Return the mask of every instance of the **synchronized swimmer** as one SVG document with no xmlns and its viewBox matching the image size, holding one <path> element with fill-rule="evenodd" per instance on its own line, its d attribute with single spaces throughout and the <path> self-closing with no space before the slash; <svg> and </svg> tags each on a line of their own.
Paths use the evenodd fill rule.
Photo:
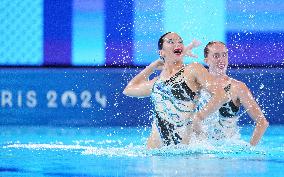
<svg viewBox="0 0 284 177">
<path fill-rule="evenodd" d="M 220 126 L 214 127 L 217 121 L 221 126 L 236 117 L 240 105 L 242 104 L 256 123 L 256 127 L 250 143 L 252 145 L 256 145 L 259 141 L 266 129 L 268 124 L 260 109 L 245 84 L 230 78 L 225 74 L 228 64 L 228 57 L 227 48 L 222 43 L 214 42 L 209 43 L 205 49 L 205 61 L 209 66 L 209 73 L 203 65 L 196 63 L 185 65 L 183 62 L 183 56 L 197 57 L 191 53 L 192 48 L 199 46 L 194 41 L 187 47 L 184 46 L 182 38 L 177 34 L 173 32 L 168 32 L 160 37 L 158 44 L 160 58 L 152 63 L 130 80 L 123 92 L 125 95 L 135 97 L 143 97 L 150 96 L 154 106 L 153 118 L 151 134 L 147 142 L 148 149 L 156 148 L 160 148 L 164 146 L 180 144 L 189 144 L 193 134 L 197 136 L 204 137 L 204 133 L 209 137 L 217 137 L 216 132 L 224 133 Z M 201 108 L 200 104 L 200 96 L 204 93 L 209 94 Z M 148 79 L 155 70 L 161 70 L 160 74 L 152 79 Z M 220 113 L 221 118 L 212 119 L 216 112 Z M 207 129 L 202 128 L 207 124 Z"/>
<path fill-rule="evenodd" d="M 151 135 L 150 136 L 147 142 L 147 148 L 159 148 L 166 145 L 179 144 L 179 143 L 188 144 L 190 141 L 190 134 L 194 133 L 198 135 L 201 133 L 201 121 L 222 106 L 227 100 L 225 91 L 214 82 L 214 77 L 210 75 L 208 71 L 201 64 L 195 63 L 187 65 L 183 64 L 183 57 L 186 55 L 191 55 L 190 51 L 195 45 L 190 46 L 186 49 L 180 36 L 172 31 L 161 36 L 158 42 L 158 46 L 160 58 L 149 65 L 132 79 L 125 88 L 123 93 L 128 96 L 139 97 L 151 96 L 154 107 L 154 111 Z M 201 88 L 207 90 L 212 96 L 207 104 L 201 110 L 197 111 L 198 94 Z M 161 70 L 160 75 L 150 80 L 149 77 L 155 70 Z"/>
<path fill-rule="evenodd" d="M 239 134 L 238 130 L 237 122 L 239 118 L 238 113 L 241 105 L 244 107 L 246 111 L 256 124 L 253 134 L 250 141 L 250 145 L 254 146 L 257 145 L 267 128 L 269 124 L 258 105 L 246 84 L 242 82 L 229 77 L 226 73 L 228 65 L 228 50 L 226 46 L 223 42 L 217 41 L 210 41 L 204 49 L 204 62 L 208 65 L 209 69 L 209 73 L 214 76 L 216 84 L 220 85 L 224 89 L 229 100 L 223 105 L 213 114 L 207 118 L 204 122 L 205 126 L 207 129 L 208 138 L 217 140 L 224 139 L 230 139 L 239 138 Z M 210 95 L 203 91 L 200 98 L 210 98 Z"/>
</svg>

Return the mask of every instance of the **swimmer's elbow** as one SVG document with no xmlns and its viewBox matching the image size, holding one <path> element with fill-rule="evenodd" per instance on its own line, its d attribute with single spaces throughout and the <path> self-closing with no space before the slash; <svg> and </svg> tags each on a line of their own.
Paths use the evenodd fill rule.
<svg viewBox="0 0 284 177">
<path fill-rule="evenodd" d="M 266 130 L 269 126 L 269 123 L 266 119 L 264 127 L 265 126 L 266 127 Z"/>
<path fill-rule="evenodd" d="M 269 122 L 265 119 L 264 118 L 262 122 L 261 120 L 261 126 L 265 128 L 265 129 L 268 128 L 269 124 Z"/>
<path fill-rule="evenodd" d="M 122 93 L 127 96 L 134 97 L 142 98 L 150 96 L 151 91 L 147 89 L 143 89 L 135 87 L 126 87 L 123 91 Z"/>
<path fill-rule="evenodd" d="M 127 96 L 130 96 L 130 90 L 127 86 L 123 91 L 122 93 Z"/>
</svg>

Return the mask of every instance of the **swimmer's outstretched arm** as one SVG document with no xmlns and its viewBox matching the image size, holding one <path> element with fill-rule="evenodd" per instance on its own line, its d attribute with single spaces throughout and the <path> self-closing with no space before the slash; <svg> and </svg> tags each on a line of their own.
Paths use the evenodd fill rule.
<svg viewBox="0 0 284 177">
<path fill-rule="evenodd" d="M 197 83 L 199 83 L 201 87 L 205 89 L 212 95 L 210 99 L 206 105 L 199 111 L 196 114 L 194 119 L 197 118 L 200 120 L 202 120 L 209 116 L 212 112 L 213 113 L 219 109 L 228 99 L 225 92 L 223 88 L 217 85 L 214 81 L 214 77 L 209 73 L 205 67 L 198 63 L 191 63 L 187 69 L 187 70 L 189 77 L 189 82 L 192 82 L 191 78 L 195 79 Z M 194 76 L 190 78 L 191 74 L 192 75 Z"/>
<path fill-rule="evenodd" d="M 189 45 L 185 47 L 185 55 L 193 58 L 198 58 L 198 55 L 192 53 L 192 49 L 195 48 L 196 48 L 201 45 L 201 42 L 197 40 L 193 39 L 193 40 Z"/>
<path fill-rule="evenodd" d="M 252 136 L 250 142 L 251 145 L 253 146 L 257 145 L 260 140 L 265 132 L 266 130 L 269 125 L 269 123 L 262 112 L 261 109 L 253 97 L 250 91 L 246 85 L 244 83 L 240 82 L 239 86 L 239 90 L 238 95 L 241 103 L 247 111 L 250 117 L 255 121 L 256 125 Z"/>
<path fill-rule="evenodd" d="M 157 60 L 153 62 L 148 66 L 144 69 L 132 79 L 130 81 L 125 88 L 123 92 L 123 94 L 127 95 L 128 96 L 139 97 L 143 97 L 150 96 L 151 92 L 152 92 L 152 88 L 155 82 L 158 78 L 159 77 L 156 77 L 151 80 L 149 80 L 149 76 L 156 70 L 160 69 L 163 65 L 163 61 L 160 59 Z"/>
</svg>

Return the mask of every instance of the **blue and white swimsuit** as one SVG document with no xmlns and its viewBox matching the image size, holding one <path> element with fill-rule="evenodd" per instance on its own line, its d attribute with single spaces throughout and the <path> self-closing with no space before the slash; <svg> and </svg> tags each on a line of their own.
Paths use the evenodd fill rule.
<svg viewBox="0 0 284 177">
<path fill-rule="evenodd" d="M 173 76 L 169 79 L 165 81 L 161 80 L 162 79 L 157 80 L 153 87 L 151 96 L 154 106 L 154 114 L 153 112 L 154 122 L 159 130 L 160 136 L 162 140 L 165 145 L 177 144 L 181 142 L 182 138 L 180 134 L 180 130 L 186 126 L 191 123 L 191 120 L 187 117 L 194 112 L 196 108 L 195 97 L 197 93 L 192 91 L 186 84 L 185 79 L 183 75 L 184 71 L 184 67 Z"/>
<path fill-rule="evenodd" d="M 224 89 L 226 92 L 229 99 L 225 104 L 223 104 L 219 110 L 212 114 L 204 120 L 204 127 L 205 131 L 207 134 L 209 139 L 213 139 L 217 140 L 227 138 L 236 138 L 236 139 L 240 138 L 239 129 L 237 125 L 238 119 L 239 106 L 236 106 L 231 98 L 229 92 L 231 88 L 231 79 Z M 200 105 L 204 105 L 210 98 L 211 97 L 209 93 L 204 90 L 201 90 L 200 99 Z"/>
</svg>

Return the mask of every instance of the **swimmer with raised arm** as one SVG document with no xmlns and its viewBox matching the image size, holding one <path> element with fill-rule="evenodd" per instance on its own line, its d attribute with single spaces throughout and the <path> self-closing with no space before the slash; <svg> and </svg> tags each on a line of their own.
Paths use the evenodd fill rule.
<svg viewBox="0 0 284 177">
<path fill-rule="evenodd" d="M 186 65 L 182 62 L 185 55 L 192 56 L 191 49 L 197 46 L 191 43 L 189 47 L 185 48 L 182 38 L 177 34 L 173 32 L 168 32 L 160 37 L 158 44 L 160 59 L 153 62 L 133 78 L 126 87 L 123 92 L 125 95 L 135 97 L 145 97 L 150 96 L 154 106 L 152 129 L 151 134 L 147 142 L 147 148 L 158 148 L 169 145 L 175 145 L 180 143 L 187 144 L 189 143 L 189 134 L 193 133 L 200 134 L 200 122 L 210 114 L 214 112 L 222 106 L 227 100 L 224 89 L 215 84 L 213 78 L 201 64 L 195 63 Z M 205 89 L 212 95 L 210 101 L 201 110 L 197 111 L 197 104 L 199 92 L 201 88 Z M 152 79 L 149 79 L 150 75 L 156 70 L 161 70 L 160 74 Z"/>
<path fill-rule="evenodd" d="M 215 80 L 215 83 L 221 86 L 225 90 L 226 94 L 229 99 L 219 110 L 207 119 L 205 121 L 206 126 L 208 130 L 204 131 L 212 138 L 216 140 L 223 139 L 230 139 L 239 136 L 237 124 L 238 118 L 238 112 L 242 104 L 246 111 L 256 124 L 253 134 L 249 143 L 254 146 L 258 143 L 266 130 L 269 124 L 256 101 L 254 99 L 248 87 L 242 82 L 229 77 L 226 73 L 228 65 L 228 50 L 224 43 L 217 41 L 212 41 L 207 44 L 204 50 L 205 61 L 209 68 L 209 73 L 213 75 Z"/>
</svg>

